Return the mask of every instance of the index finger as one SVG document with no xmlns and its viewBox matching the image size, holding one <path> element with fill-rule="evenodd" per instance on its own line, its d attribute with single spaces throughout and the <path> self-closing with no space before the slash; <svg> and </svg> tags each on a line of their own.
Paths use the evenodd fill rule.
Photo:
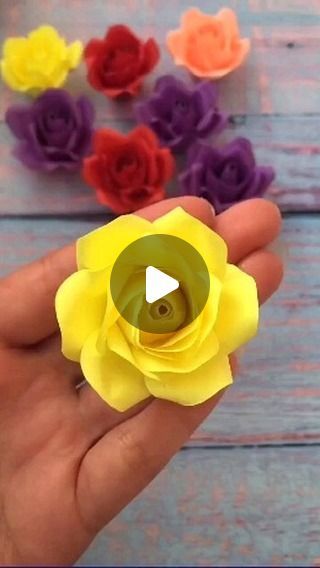
<svg viewBox="0 0 320 568">
<path fill-rule="evenodd" d="M 0 336 L 5 342 L 14 345 L 30 345 L 40 342 L 54 333 L 58 328 L 55 312 L 54 301 L 57 290 L 62 282 L 77 269 L 76 264 L 75 243 L 62 249 L 52 253 L 22 268 L 13 274 L 1 280 L 0 285 L 0 311 L 1 315 Z M 160 202 L 136 213 L 152 221 L 176 207 L 181 206 L 189 213 L 197 217 L 210 226 L 212 225 L 214 214 L 210 206 L 205 200 L 194 197 L 179 197 Z"/>
</svg>

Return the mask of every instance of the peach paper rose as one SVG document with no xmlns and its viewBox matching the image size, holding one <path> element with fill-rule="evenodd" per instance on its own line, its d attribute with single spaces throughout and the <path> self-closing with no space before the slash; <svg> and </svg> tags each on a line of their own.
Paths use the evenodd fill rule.
<svg viewBox="0 0 320 568">
<path fill-rule="evenodd" d="M 180 29 L 169 32 L 167 36 L 167 44 L 176 64 L 185 66 L 194 76 L 216 79 L 223 77 L 241 65 L 250 51 L 250 39 L 241 39 L 236 15 L 232 9 L 224 8 L 215 15 L 206 14 L 195 8 L 190 8 L 182 16 Z"/>
</svg>

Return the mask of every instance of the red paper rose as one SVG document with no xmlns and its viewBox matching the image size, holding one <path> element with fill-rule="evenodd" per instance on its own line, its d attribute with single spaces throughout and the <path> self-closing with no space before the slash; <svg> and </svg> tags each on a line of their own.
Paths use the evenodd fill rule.
<svg viewBox="0 0 320 568">
<path fill-rule="evenodd" d="M 108 30 L 104 39 L 91 39 L 85 48 L 84 55 L 88 70 L 88 80 L 92 87 L 110 97 L 117 97 L 121 95 L 136 95 L 142 83 L 144 76 L 150 72 L 156 65 L 160 56 L 160 52 L 157 43 L 151 38 L 144 43 L 127 27 L 123 25 L 115 25 Z"/>
<path fill-rule="evenodd" d="M 109 129 L 103 129 L 97 130 L 94 136 L 94 155 L 85 159 L 83 174 L 87 183 L 95 189 L 100 202 L 107 205 L 115 212 L 121 214 L 131 212 L 161 200 L 165 197 L 165 183 L 172 177 L 174 169 L 174 160 L 169 150 L 165 148 L 160 148 L 158 139 L 148 127 L 139 126 L 128 135 L 124 135 Z"/>
</svg>

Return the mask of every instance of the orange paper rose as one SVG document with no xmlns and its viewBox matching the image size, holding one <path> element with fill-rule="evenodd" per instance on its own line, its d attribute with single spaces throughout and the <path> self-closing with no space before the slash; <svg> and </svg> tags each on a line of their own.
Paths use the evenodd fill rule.
<svg viewBox="0 0 320 568">
<path fill-rule="evenodd" d="M 180 29 L 167 33 L 167 45 L 177 65 L 185 65 L 194 76 L 216 79 L 223 77 L 241 65 L 250 51 L 250 39 L 241 39 L 236 15 L 233 10 L 226 8 L 222 9 L 215 15 L 205 14 L 196 8 L 191 8 L 182 16 Z"/>
</svg>

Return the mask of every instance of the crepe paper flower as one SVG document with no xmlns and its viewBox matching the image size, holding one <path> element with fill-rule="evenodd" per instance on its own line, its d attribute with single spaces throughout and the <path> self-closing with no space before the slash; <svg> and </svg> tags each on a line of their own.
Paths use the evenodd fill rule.
<svg viewBox="0 0 320 568">
<path fill-rule="evenodd" d="M 160 148 L 158 140 L 152 131 L 145 126 L 140 126 L 126 136 L 110 129 L 101 129 L 96 131 L 94 137 L 94 154 L 85 160 L 83 174 L 87 183 L 95 189 L 99 201 L 108 206 L 115 212 L 120 214 L 134 211 L 165 198 L 165 185 L 173 175 L 174 169 L 174 160 L 169 150 Z"/>
<path fill-rule="evenodd" d="M 135 114 L 137 119 L 151 127 L 157 135 L 163 145 L 169 147 L 175 152 L 183 152 L 195 141 L 199 138 L 204 138 L 213 133 L 217 134 L 221 132 L 227 123 L 228 116 L 220 111 L 217 106 L 218 95 L 216 86 L 209 82 L 202 82 L 189 89 L 184 82 L 168 74 L 158 79 L 153 93 L 149 98 L 135 106 Z"/>
<path fill-rule="evenodd" d="M 51 87 L 61 87 L 66 81 L 69 71 L 78 67 L 82 54 L 82 43 L 78 40 L 69 45 L 53 26 L 43 25 L 29 33 L 27 37 L 10 37 L 3 43 L 3 53 L 0 68 L 3 79 L 11 89 L 35 95 Z"/>
<path fill-rule="evenodd" d="M 180 186 L 182 195 L 193 195 L 205 198 L 214 206 L 216 213 L 220 213 L 240 201 L 262 196 L 275 178 L 275 170 L 271 167 L 257 166 L 251 142 L 244 138 L 238 138 L 222 148 L 218 149 L 202 144 L 197 144 L 189 150 L 186 170 L 179 177 Z"/>
<path fill-rule="evenodd" d="M 215 15 L 208 15 L 195 8 L 191 8 L 182 15 L 180 29 L 167 33 L 167 45 L 177 65 L 183 65 L 194 75 L 198 77 L 216 79 L 221 78 L 240 66 L 248 55 L 250 48 L 250 39 L 241 39 L 236 15 L 234 11 L 228 8 L 224 8 Z"/>
<path fill-rule="evenodd" d="M 84 157 L 88 154 L 91 148 L 94 114 L 94 109 L 89 99 L 83 96 L 75 99 L 67 91 L 60 89 L 48 89 L 30 104 L 14 105 L 8 108 L 5 117 L 7 125 L 18 140 L 13 152 L 14 156 L 29 168 L 48 172 L 60 169 L 72 171 L 80 167 Z"/>
<path fill-rule="evenodd" d="M 67 358 L 80 363 L 83 374 L 89 383 L 108 404 L 119 411 L 125 411 L 151 395 L 187 406 L 202 403 L 233 382 L 228 356 L 256 334 L 258 323 L 258 311 L 257 289 L 254 279 L 235 266 L 227 263 L 227 246 L 220 236 L 212 231 L 204 224 L 178 207 L 155 221 L 151 222 L 134 215 L 120 217 L 109 224 L 81 238 L 77 244 L 77 261 L 78 271 L 70 276 L 61 286 L 56 297 L 56 311 L 62 337 L 62 351 Z M 116 309 L 110 291 L 110 276 L 112 268 L 119 255 L 129 244 L 146 235 L 173 235 L 192 245 L 201 255 L 207 266 L 210 277 L 209 297 L 200 315 L 185 327 L 179 327 L 165 334 L 143 332 L 128 323 Z M 149 309 L 149 316 L 155 320 L 155 329 L 161 328 L 163 318 L 171 317 L 176 305 L 181 305 L 176 296 L 171 304 L 172 311 L 151 310 L 153 305 L 144 301 L 145 289 L 140 298 L 136 282 L 149 259 L 137 253 L 119 289 L 119 299 L 127 302 L 134 298 L 134 307 L 139 310 Z M 192 310 L 192 300 L 188 288 L 190 281 L 183 256 L 175 255 L 175 268 L 182 283 L 176 292 L 188 311 Z M 164 263 L 163 270 L 168 273 L 173 261 L 172 250 L 166 250 L 164 245 L 163 255 Z"/>
<path fill-rule="evenodd" d="M 116 25 L 109 28 L 106 33 L 104 39 L 91 39 L 85 48 L 84 55 L 88 70 L 88 81 L 94 89 L 101 91 L 107 96 L 113 98 L 125 95 L 129 95 L 133 96 L 137 94 L 142 84 L 144 77 L 151 72 L 158 62 L 160 57 L 159 48 L 153 37 L 144 42 L 133 33 L 127 26 L 121 25 Z"/>
</svg>

